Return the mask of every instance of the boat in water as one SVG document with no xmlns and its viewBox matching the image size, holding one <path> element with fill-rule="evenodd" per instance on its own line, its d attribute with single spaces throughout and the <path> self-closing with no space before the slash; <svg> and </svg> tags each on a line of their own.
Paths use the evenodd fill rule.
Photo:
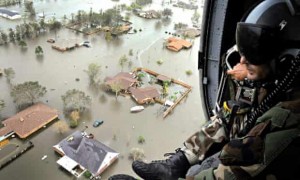
<svg viewBox="0 0 300 180">
<path fill-rule="evenodd" d="M 143 110 L 144 110 L 144 106 L 133 106 L 135 107 L 131 107 L 130 110 L 132 112 L 139 112 Z"/>
</svg>

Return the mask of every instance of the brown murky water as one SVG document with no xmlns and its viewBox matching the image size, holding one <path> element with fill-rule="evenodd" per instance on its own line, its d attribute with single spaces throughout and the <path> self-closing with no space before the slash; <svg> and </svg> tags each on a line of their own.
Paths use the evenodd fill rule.
<svg viewBox="0 0 300 180">
<path fill-rule="evenodd" d="M 1 170 L 0 175 L 0 180 L 33 180 L 46 179 L 52 180 L 75 179 L 56 164 L 59 157 L 54 153 L 52 146 L 76 130 L 81 130 L 87 125 L 87 132 L 95 134 L 95 138 L 119 152 L 121 157 L 101 175 L 104 180 L 113 174 L 120 173 L 135 174 L 131 169 L 131 162 L 128 158 L 130 150 L 135 147 L 142 148 L 146 156 L 145 160 L 162 159 L 165 152 L 171 152 L 180 147 L 182 142 L 197 129 L 203 121 L 203 113 L 199 90 L 199 79 L 197 67 L 197 53 L 199 45 L 199 38 L 195 39 L 191 49 L 175 53 L 163 48 L 163 39 L 169 37 L 163 32 L 173 30 L 173 23 L 155 29 L 155 20 L 145 20 L 132 15 L 133 27 L 138 29 L 143 28 L 141 33 L 124 35 L 109 43 L 105 41 L 102 34 L 90 36 L 84 36 L 65 29 L 58 32 L 58 39 L 74 39 L 80 42 L 88 40 L 92 42 L 92 48 L 81 47 L 71 52 L 61 53 L 52 49 L 50 44 L 46 43 L 47 39 L 55 34 L 47 34 L 31 41 L 27 41 L 28 49 L 24 51 L 16 45 L 0 46 L 0 68 L 7 68 L 11 67 L 16 71 L 16 76 L 12 81 L 17 84 L 27 81 L 37 81 L 42 85 L 46 87 L 48 91 L 42 101 L 61 111 L 63 107 L 61 97 L 67 90 L 75 88 L 83 91 L 92 97 L 93 101 L 89 118 L 83 118 L 76 129 L 71 129 L 60 135 L 53 125 L 49 126 L 30 138 L 35 145 L 35 147 Z M 90 63 L 99 63 L 102 71 L 101 77 L 102 81 L 107 76 L 112 76 L 122 70 L 118 63 L 120 57 L 125 54 L 133 61 L 133 67 L 144 67 L 173 78 L 181 80 L 193 86 L 192 91 L 184 101 L 176 107 L 172 114 L 163 119 L 160 110 L 162 106 L 157 104 L 148 106 L 140 113 L 131 114 L 129 109 L 136 104 L 131 99 L 121 96 L 116 100 L 114 95 L 103 91 L 95 92 L 89 87 L 88 76 L 84 71 Z M 93 2 L 95 7 L 108 6 L 113 3 L 107 0 L 106 3 L 94 3 L 96 1 L 62 0 L 60 1 L 43 1 L 44 6 L 50 4 L 54 7 L 56 3 L 66 7 L 74 5 L 74 7 L 66 10 L 66 12 L 76 12 L 84 6 L 87 10 Z M 8 84 L 3 76 L 0 80 L 0 98 L 5 101 L 6 107 L 1 113 L 4 118 L 15 114 L 16 110 L 11 98 Z M 194 11 L 174 9 L 174 21 L 180 16 L 186 16 L 188 20 Z M 41 45 L 44 50 L 44 55 L 41 60 L 36 57 L 34 50 L 37 45 Z M 104 119 L 104 124 L 97 128 L 92 127 L 93 119 Z M 145 139 L 145 144 L 138 144 L 138 138 L 141 134 Z M 193 75 L 187 76 L 185 70 L 192 70 Z M 129 49 L 133 50 L 134 56 L 128 56 Z M 155 62 L 160 59 L 164 61 L 161 66 Z M 62 121 L 67 121 L 61 112 L 60 117 Z M 45 155 L 49 156 L 45 161 L 40 160 Z M 124 67 L 124 71 L 129 71 L 129 67 Z M 78 77 L 81 81 L 75 81 Z M 78 2 L 82 3 L 79 7 Z"/>
</svg>

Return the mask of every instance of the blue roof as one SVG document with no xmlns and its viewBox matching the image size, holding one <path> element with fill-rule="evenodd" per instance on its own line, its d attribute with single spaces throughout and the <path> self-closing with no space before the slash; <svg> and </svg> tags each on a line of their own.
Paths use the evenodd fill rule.
<svg viewBox="0 0 300 180">
<path fill-rule="evenodd" d="M 19 15 L 19 13 L 15 12 L 5 9 L 0 9 L 0 13 L 3 14 L 5 14 L 12 17 L 12 16 Z"/>
</svg>

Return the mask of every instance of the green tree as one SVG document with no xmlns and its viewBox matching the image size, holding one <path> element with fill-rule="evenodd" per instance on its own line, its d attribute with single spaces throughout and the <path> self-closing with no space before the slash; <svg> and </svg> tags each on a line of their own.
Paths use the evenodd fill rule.
<svg viewBox="0 0 300 180">
<path fill-rule="evenodd" d="M 24 0 L 26 1 L 24 3 L 25 7 L 25 11 L 26 11 L 31 15 L 29 16 L 34 16 L 36 14 L 35 10 L 33 6 L 33 1 Z"/>
<path fill-rule="evenodd" d="M 167 18 L 169 18 L 170 15 L 171 17 L 173 13 L 171 9 L 167 8 L 166 8 L 162 11 L 162 15 L 166 17 Z"/>
<path fill-rule="evenodd" d="M 89 77 L 90 83 L 92 85 L 98 84 L 100 82 L 99 78 L 101 71 L 101 66 L 95 63 L 91 63 L 91 65 L 90 63 L 87 70 L 83 70 L 88 74 Z"/>
<path fill-rule="evenodd" d="M 53 18 L 48 25 L 49 25 L 49 28 L 50 30 L 55 32 L 55 38 L 56 36 L 57 30 L 59 30 L 62 26 L 61 22 L 58 21 L 54 18 Z"/>
<path fill-rule="evenodd" d="M 145 73 L 143 72 L 139 72 L 138 74 L 137 72 L 137 77 L 138 81 L 142 81 L 142 78 L 145 77 Z"/>
<path fill-rule="evenodd" d="M 163 96 L 167 96 L 168 94 L 168 90 L 170 83 L 170 81 L 163 81 Z"/>
<path fill-rule="evenodd" d="M 73 13 L 71 13 L 71 23 L 74 23 L 75 22 L 74 18 L 75 14 Z"/>
<path fill-rule="evenodd" d="M 123 70 L 124 65 L 128 62 L 128 59 L 126 55 L 124 55 L 120 57 L 119 62 L 120 67 L 121 66 L 123 72 Z"/>
<path fill-rule="evenodd" d="M 77 22 L 81 22 L 82 20 L 82 10 L 78 10 L 77 12 L 76 19 Z"/>
<path fill-rule="evenodd" d="M 119 94 L 122 89 L 120 81 L 115 81 L 111 84 L 110 85 L 111 92 L 112 91 L 115 93 L 116 101 Z"/>
<path fill-rule="evenodd" d="M 20 41 L 21 41 L 21 32 L 17 30 L 16 31 L 15 36 L 15 40 Z M 19 44 L 20 46 L 20 43 Z"/>
<path fill-rule="evenodd" d="M 101 19 L 101 25 L 104 26 L 110 26 L 113 20 L 114 10 L 110 9 L 107 10 L 102 14 Z"/>
<path fill-rule="evenodd" d="M 196 8 L 191 19 L 192 21 L 199 22 L 200 15 L 197 11 Z"/>
<path fill-rule="evenodd" d="M 132 3 L 131 4 L 129 9 L 133 10 L 134 9 L 142 9 L 142 7 L 138 4 L 134 2 Z"/>
<path fill-rule="evenodd" d="M 71 112 L 70 115 L 70 127 L 73 128 L 77 127 L 78 125 L 78 121 L 80 118 L 80 112 L 79 112 L 76 110 L 75 110 Z"/>
<path fill-rule="evenodd" d="M 33 28 L 30 24 L 24 23 L 23 26 L 25 30 L 24 32 L 23 30 L 25 37 L 30 38 L 33 36 L 34 32 Z"/>
<path fill-rule="evenodd" d="M 43 18 L 39 21 L 39 25 L 41 29 L 45 30 L 46 28 L 46 24 Z"/>
<path fill-rule="evenodd" d="M 192 70 L 186 70 L 186 74 L 190 76 L 191 74 L 192 76 Z"/>
<path fill-rule="evenodd" d="M 141 134 L 138 138 L 138 143 L 140 144 L 144 144 L 145 143 L 145 139 Z"/>
<path fill-rule="evenodd" d="M 20 40 L 19 42 L 19 46 L 21 46 L 21 48 L 27 48 L 27 44 L 24 40 Z"/>
<path fill-rule="evenodd" d="M 4 100 L 0 100 L 0 111 L 2 111 L 5 106 L 5 104 Z"/>
<path fill-rule="evenodd" d="M 4 31 L 0 31 L 1 37 L 1 39 L 4 45 L 5 44 L 8 42 L 8 36 Z"/>
<path fill-rule="evenodd" d="M 133 50 L 131 48 L 129 51 L 129 56 L 133 56 Z"/>
<path fill-rule="evenodd" d="M 54 128 L 58 130 L 56 131 L 61 134 L 62 134 L 68 131 L 68 127 L 67 123 L 63 120 L 61 120 L 57 121 L 54 125 Z"/>
<path fill-rule="evenodd" d="M 151 4 L 152 2 L 152 0 L 136 0 L 136 3 L 141 6 L 148 5 L 146 4 Z"/>
<path fill-rule="evenodd" d="M 85 171 L 84 174 L 85 177 L 89 179 L 90 179 L 90 178 L 92 175 L 90 171 Z"/>
<path fill-rule="evenodd" d="M 1 100 L 0 98 L 0 112 L 4 109 L 5 105 L 5 104 L 4 100 Z M 3 126 L 1 122 L 1 119 L 0 120 L 0 128 Z M 0 118 L 1 118 L 1 114 L 0 113 Z"/>
<path fill-rule="evenodd" d="M 105 37 L 106 41 L 110 42 L 112 40 L 112 36 L 110 32 L 106 32 L 105 35 Z"/>
<path fill-rule="evenodd" d="M 79 90 L 73 89 L 72 90 L 68 90 L 65 94 L 66 95 L 62 95 L 63 105 L 64 103 L 64 108 L 66 112 L 70 112 L 75 111 L 82 112 L 89 108 L 91 104 L 91 97 L 87 95 L 83 92 Z"/>
<path fill-rule="evenodd" d="M 43 54 L 43 50 L 41 46 L 37 46 L 35 49 L 35 54 L 38 56 Z"/>
<path fill-rule="evenodd" d="M 36 38 L 39 34 L 41 29 L 40 25 L 36 22 L 32 22 L 31 24 L 30 22 L 30 26 L 32 27 L 32 29 L 33 34 Z"/>
<path fill-rule="evenodd" d="M 11 28 L 9 28 L 9 40 L 12 42 L 16 41 L 15 40 L 15 33 L 13 29 Z"/>
<path fill-rule="evenodd" d="M 15 70 L 14 72 L 13 68 L 5 68 L 4 71 L 4 75 L 9 83 L 11 83 L 11 81 L 15 76 Z"/>
<path fill-rule="evenodd" d="M 13 98 L 13 100 L 16 104 L 18 108 L 22 108 L 28 106 L 26 105 L 31 105 L 35 103 L 39 98 L 44 96 L 47 91 L 45 87 L 41 86 L 37 81 L 33 82 L 34 81 L 29 81 L 21 84 L 14 85 L 11 90 L 11 95 Z"/>
<path fill-rule="evenodd" d="M 130 19 L 130 14 L 126 14 L 124 19 L 126 20 L 124 21 L 129 21 Z"/>
</svg>

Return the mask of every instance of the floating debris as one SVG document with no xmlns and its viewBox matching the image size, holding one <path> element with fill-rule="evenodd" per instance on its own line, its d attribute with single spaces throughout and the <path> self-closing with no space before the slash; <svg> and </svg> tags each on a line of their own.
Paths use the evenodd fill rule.
<svg viewBox="0 0 300 180">
<path fill-rule="evenodd" d="M 44 160 L 49 156 L 45 155 L 40 159 L 42 160 Z"/>
</svg>

